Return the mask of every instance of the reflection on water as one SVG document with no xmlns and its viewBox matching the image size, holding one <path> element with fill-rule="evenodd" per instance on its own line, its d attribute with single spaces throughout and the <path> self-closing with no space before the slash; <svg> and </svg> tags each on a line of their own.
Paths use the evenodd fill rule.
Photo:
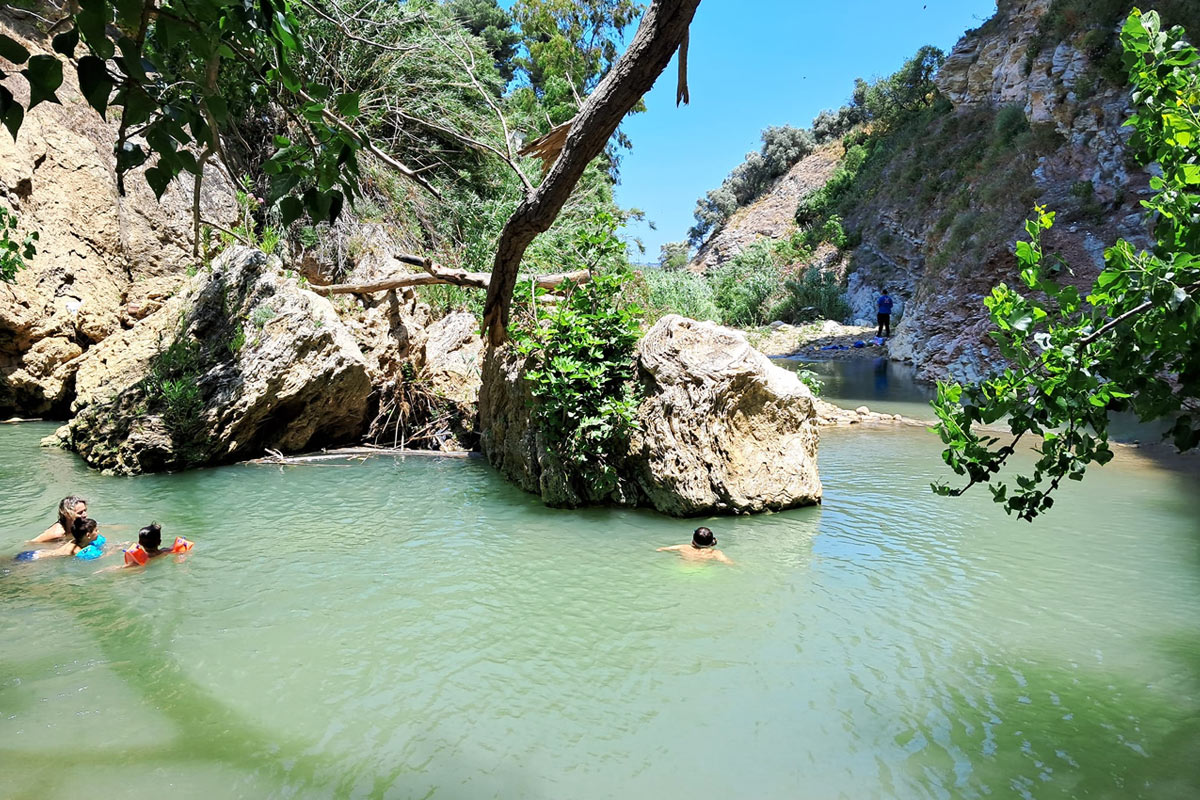
<svg viewBox="0 0 1200 800">
<path fill-rule="evenodd" d="M 35 447 L 49 426 L 0 427 L 0 554 L 7 558 L 47 524 L 61 495 L 78 490 L 116 540 L 153 518 L 199 543 L 192 556 L 135 573 L 93 574 L 96 565 L 46 562 L 0 566 L 0 785 L 5 796 L 227 797 L 232 796 L 651 798 L 1195 797 L 1200 784 L 1200 536 L 1195 521 L 1196 477 L 1163 470 L 1129 452 L 1067 491 L 1043 525 L 1017 524 L 980 494 L 953 500 L 930 495 L 927 482 L 940 476 L 937 439 L 916 428 L 828 431 L 820 446 L 825 505 L 774 515 L 710 520 L 735 566 L 686 563 L 653 547 L 686 540 L 694 522 L 623 510 L 556 511 L 506 484 L 480 461 L 380 460 L 287 468 L 243 466 L 129 479 L 87 473 L 71 455 Z"/>
<path fill-rule="evenodd" d="M 928 403 L 935 395 L 934 385 L 916 381 L 915 367 L 881 357 L 838 361 L 828 360 L 811 361 L 793 358 L 772 359 L 779 365 L 792 370 L 807 370 L 816 373 L 824 383 L 820 397 L 836 405 L 851 408 L 866 404 L 872 411 L 894 414 L 898 413 L 918 419 L 932 419 L 933 415 Z"/>
</svg>

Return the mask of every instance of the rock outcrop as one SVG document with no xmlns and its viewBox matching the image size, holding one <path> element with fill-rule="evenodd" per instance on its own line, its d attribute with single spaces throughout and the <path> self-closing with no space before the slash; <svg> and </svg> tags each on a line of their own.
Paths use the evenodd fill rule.
<svg viewBox="0 0 1200 800">
<path fill-rule="evenodd" d="M 769 191 L 746 207 L 737 211 L 725 224 L 704 243 L 688 267 L 692 271 L 705 272 L 731 259 L 760 239 L 781 239 L 795 230 L 796 206 L 802 198 L 824 185 L 832 175 L 842 154 L 841 143 L 834 143 L 818 148 L 795 164 L 790 170 L 778 179 Z"/>
<path fill-rule="evenodd" d="M 751 347 L 741 332 L 672 315 L 662 318 L 638 344 L 638 361 L 645 397 L 638 410 L 638 427 L 630 440 L 631 472 L 641 493 L 658 510 L 679 516 L 718 513 L 776 510 L 820 502 L 822 490 L 817 471 L 818 438 L 812 393 L 793 372 L 772 364 L 768 358 Z"/>
<path fill-rule="evenodd" d="M 125 176 L 126 195 L 118 193 L 113 154 L 118 122 L 100 118 L 81 96 L 73 69 L 66 69 L 58 95 L 62 104 L 42 103 L 26 116 L 15 143 L 6 130 L 0 137 L 0 202 L 17 213 L 23 231 L 38 231 L 37 255 L 11 286 L 0 283 L 0 417 L 14 412 L 26 415 L 61 414 L 69 402 L 77 357 L 93 345 L 135 323 L 163 303 L 186 279 L 186 269 L 198 263 L 192 255 L 191 182 L 174 181 L 159 203 L 137 169 Z M 203 185 L 201 208 L 204 218 L 228 225 L 235 213 L 234 193 L 218 171 L 209 169 Z M 0 30 L 35 53 L 49 53 L 47 38 L 0 12 Z M 10 79 L 4 84 L 24 101 L 29 89 L 23 79 Z"/>
<path fill-rule="evenodd" d="M 93 467 L 123 474 L 222 463 L 261 454 L 266 447 L 291 452 L 356 439 L 363 429 L 371 387 L 365 357 L 328 300 L 301 288 L 258 251 L 236 246 L 227 251 L 159 310 L 131 329 L 108 338 L 82 356 L 76 378 L 75 415 L 61 434 L 67 446 L 77 451 Z"/>
<path fill-rule="evenodd" d="M 1018 283 L 1012 243 L 1024 236 L 1023 221 L 1035 202 L 1059 212 L 1058 224 L 1046 237 L 1047 249 L 1062 254 L 1073 269 L 1072 281 L 1085 289 L 1102 267 L 1104 248 L 1119 238 L 1149 245 L 1139 201 L 1148 192 L 1148 176 L 1128 159 L 1125 144 L 1132 129 L 1121 127 L 1129 113 L 1128 88 L 1108 83 L 1086 54 L 1086 31 L 1080 30 L 1063 41 L 1040 47 L 1040 20 L 1050 9 L 1052 0 L 1000 0 L 995 17 L 958 41 L 936 77 L 939 90 L 952 104 L 956 115 L 978 118 L 990 125 L 1009 109 L 1019 110 L 1036 135 L 1053 144 L 1023 164 L 997 165 L 1014 173 L 1008 187 L 961 185 L 956 192 L 934 197 L 925 205 L 912 205 L 910 198 L 868 203 L 850 219 L 863 232 L 863 244 L 855 255 L 850 297 L 857 316 L 870 317 L 879 286 L 888 286 L 901 302 L 889 355 L 919 365 L 921 377 L 975 380 L 1004 365 L 987 337 L 991 327 L 982 300 L 998 282 Z M 928 182 L 945 181 L 936 168 L 931 170 Z M 921 197 L 923 185 L 912 190 Z"/>
<path fill-rule="evenodd" d="M 491 464 L 524 489 L 540 495 L 548 505 L 567 506 L 601 503 L 651 506 L 662 512 L 680 516 L 775 510 L 820 502 L 822 491 L 816 468 L 818 436 L 812 395 L 794 373 L 780 368 L 752 348 L 740 332 L 670 314 L 650 329 L 639 344 L 636 356 L 643 397 L 637 412 L 637 423 L 624 452 L 617 454 L 619 478 L 615 489 L 597 497 L 586 482 L 566 468 L 543 432 L 529 423 L 534 400 L 524 376 L 525 361 L 508 347 L 490 352 L 486 360 L 480 402 L 482 447 Z"/>
</svg>

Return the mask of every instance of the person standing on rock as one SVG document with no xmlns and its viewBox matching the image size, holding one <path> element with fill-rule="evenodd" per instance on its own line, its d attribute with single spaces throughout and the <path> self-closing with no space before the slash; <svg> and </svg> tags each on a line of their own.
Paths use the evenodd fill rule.
<svg viewBox="0 0 1200 800">
<path fill-rule="evenodd" d="M 893 305 L 893 301 L 885 288 L 876 302 L 877 308 L 877 321 L 878 327 L 876 336 L 882 338 L 890 338 L 891 334 L 890 329 L 890 318 Z"/>
<path fill-rule="evenodd" d="M 729 564 L 733 563 L 723 552 L 715 548 L 717 540 L 712 531 L 706 527 L 698 527 L 694 532 L 691 543 L 656 548 L 658 552 L 675 551 L 687 560 L 714 560 Z"/>
</svg>

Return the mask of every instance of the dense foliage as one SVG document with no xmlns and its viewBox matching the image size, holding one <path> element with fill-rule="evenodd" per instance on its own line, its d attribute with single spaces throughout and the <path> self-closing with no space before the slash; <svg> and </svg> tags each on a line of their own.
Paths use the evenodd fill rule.
<svg viewBox="0 0 1200 800">
<path fill-rule="evenodd" d="M 642 310 L 625 297 L 625 287 L 631 277 L 627 268 L 594 271 L 591 281 L 567 289 L 566 298 L 549 299 L 543 290 L 531 290 L 528 284 L 519 285 L 518 304 L 526 309 L 511 333 L 518 352 L 528 358 L 526 375 L 534 398 L 533 419 L 570 474 L 580 477 L 594 498 L 604 498 L 617 487 L 619 460 L 635 417 L 639 400 L 636 389 L 634 347 L 640 335 Z M 568 267 L 595 267 L 618 259 L 625 245 L 614 236 L 617 219 L 602 212 L 580 231 Z"/>
<path fill-rule="evenodd" d="M 612 65 L 625 30 L 643 8 L 628 0 L 522 0 L 507 12 L 494 0 L 426 0 L 395 4 L 282 0 L 232 5 L 221 0 L 174 3 L 97 0 L 53 12 L 64 19 L 51 32 L 56 55 L 33 55 L 16 39 L 0 35 L 0 54 L 18 66 L 31 87 L 29 102 L 21 103 L 0 86 L 0 118 L 15 137 L 28 109 L 54 98 L 65 68 L 74 69 L 85 98 L 99 113 L 120 122 L 116 161 L 122 190 L 126 173 L 137 167 L 160 197 L 174 179 L 185 177 L 197 192 L 206 163 L 215 163 L 259 199 L 251 220 L 240 222 L 234 233 L 248 243 L 258 243 L 268 229 L 295 250 L 308 250 L 339 279 L 361 257 L 412 248 L 450 266 L 479 271 L 490 269 L 500 229 L 539 172 L 514 154 L 519 145 L 574 115 L 582 99 Z M 590 169 L 548 239 L 529 252 L 529 269 L 556 271 L 548 258 L 597 207 L 616 214 L 612 193 L 613 157 Z M 291 224 L 306 211 L 312 225 Z M 206 239 L 196 218 L 196 239 Z"/>
<path fill-rule="evenodd" d="M 0 87 L 0 115 L 15 138 L 26 112 L 42 102 L 55 100 L 63 79 L 64 58 L 73 63 L 81 91 L 88 103 L 103 117 L 111 105 L 121 109 L 116 151 L 119 187 L 127 171 L 152 161 L 143 176 L 158 197 L 177 175 L 186 172 L 200 179 L 205 161 L 214 156 L 223 159 L 221 133 L 229 131 L 231 106 L 246 96 L 268 97 L 294 119 L 295 138 L 279 136 L 271 163 L 271 202 L 278 202 L 285 223 L 307 213 L 315 219 L 336 219 L 346 199 L 356 196 L 360 180 L 358 153 L 372 144 L 355 122 L 361 113 L 358 93 L 313 79 L 299 68 L 304 47 L 297 4 L 284 0 L 268 0 L 255 4 L 232 4 L 218 0 L 196 0 L 172 4 L 93 1 L 68 7 L 65 22 L 52 40 L 57 55 L 31 55 L 15 40 L 0 34 L 0 53 L 19 66 L 31 89 L 28 104 L 23 107 L 8 90 Z M 240 91 L 225 91 L 233 83 Z"/>
<path fill-rule="evenodd" d="M 696 320 L 720 321 L 723 317 L 720 309 L 717 305 L 712 282 L 705 276 L 684 270 L 671 271 L 659 268 L 643 270 L 642 275 L 647 287 L 647 304 L 651 312 L 657 316 L 674 313 Z"/>
<path fill-rule="evenodd" d="M 661 245 L 658 265 L 661 269 L 669 271 L 682 269 L 689 262 L 691 249 L 687 241 L 669 242 Z"/>
<path fill-rule="evenodd" d="M 1106 266 L 1086 296 L 1059 281 L 1071 267 L 1043 250 L 1042 235 L 1054 223 L 1054 215 L 1041 208 L 1027 226 L 1029 241 L 1018 242 L 1016 253 L 1025 292 L 1001 283 L 985 302 L 997 330 L 991 335 L 1012 366 L 977 385 L 940 384 L 935 405 L 947 465 L 969 482 L 958 489 L 935 483 L 937 493 L 957 495 L 976 483 L 988 483 L 996 501 L 1021 518 L 1031 520 L 1053 506 L 1053 493 L 1064 479 L 1081 480 L 1088 465 L 1112 459 L 1107 437 L 1109 413 L 1129 409 L 1145 420 L 1175 416 L 1173 439 L 1179 450 L 1200 445 L 1200 422 L 1194 416 L 1200 394 L 1200 141 L 1200 54 L 1184 40 L 1183 28 L 1162 29 L 1158 15 L 1134 10 L 1120 32 L 1125 65 L 1134 88 L 1133 148 L 1162 171 L 1150 181 L 1156 195 L 1143 203 L 1153 215 L 1156 246 L 1148 253 L 1120 240 L 1105 252 Z M 998 476 L 1024 437 L 1041 436 L 1032 474 L 1015 476 L 1015 490 Z M 1013 438 L 1001 445 L 1000 437 L 973 428 L 1004 421 Z"/>
</svg>

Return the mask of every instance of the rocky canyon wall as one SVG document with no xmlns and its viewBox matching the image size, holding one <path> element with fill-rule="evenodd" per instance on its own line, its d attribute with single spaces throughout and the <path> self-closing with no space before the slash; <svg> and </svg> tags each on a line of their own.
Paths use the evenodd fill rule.
<svg viewBox="0 0 1200 800">
<path fill-rule="evenodd" d="M 58 96 L 62 103 L 43 102 L 27 115 L 15 142 L 6 130 L 0 133 L 0 202 L 18 215 L 22 231 L 38 231 L 37 254 L 12 285 L 0 283 L 0 416 L 62 414 L 70 400 L 77 359 L 86 349 L 145 317 L 176 291 L 198 261 L 192 254 L 192 186 L 178 179 L 158 202 L 138 169 L 125 176 L 125 195 L 118 192 L 113 151 L 118 125 L 114 119 L 103 119 L 83 100 L 73 70 L 67 69 Z M 236 211 L 232 189 L 217 169 L 207 170 L 199 209 L 204 218 L 228 225 Z M 0 29 L 35 54 L 49 52 L 45 36 L 10 15 L 0 13 Z M 0 60 L 9 76 L 3 83 L 20 99 L 28 97 L 28 85 Z"/>
</svg>

